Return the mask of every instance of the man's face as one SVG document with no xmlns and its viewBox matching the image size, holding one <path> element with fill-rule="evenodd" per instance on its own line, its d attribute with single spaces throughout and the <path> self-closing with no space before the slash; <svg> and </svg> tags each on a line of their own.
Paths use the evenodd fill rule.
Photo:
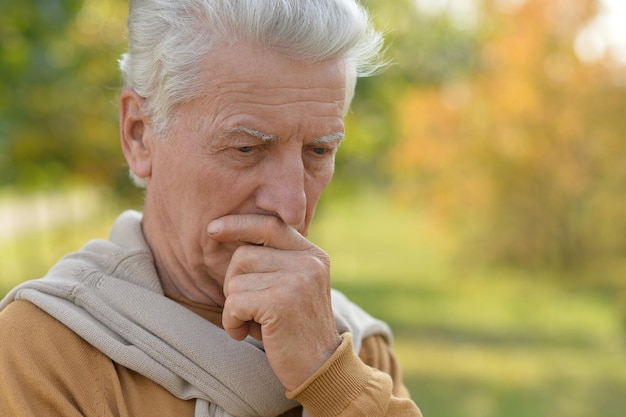
<svg viewBox="0 0 626 417">
<path fill-rule="evenodd" d="M 144 224 L 157 260 L 159 272 L 181 280 L 181 285 L 203 288 L 222 284 L 224 275 L 233 252 L 241 243 L 218 243 L 208 237 L 206 229 L 210 221 L 228 214 L 260 214 L 274 216 L 306 235 L 320 196 L 333 174 L 335 152 L 343 135 L 343 117 L 345 90 L 345 76 L 343 62 L 335 61 L 311 64 L 295 61 L 274 51 L 247 44 L 237 44 L 217 49 L 211 58 L 204 85 L 197 86 L 204 93 L 200 98 L 180 105 L 174 113 L 167 140 L 151 139 L 151 173 L 148 179 Z M 203 297 L 193 297 L 201 303 Z M 147 128 L 146 135 L 153 134 Z"/>
</svg>

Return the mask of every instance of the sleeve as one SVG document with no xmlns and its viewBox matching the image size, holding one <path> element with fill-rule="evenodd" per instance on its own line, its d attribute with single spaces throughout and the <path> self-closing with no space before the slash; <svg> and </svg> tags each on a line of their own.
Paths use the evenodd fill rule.
<svg viewBox="0 0 626 417">
<path fill-rule="evenodd" d="M 402 383 L 398 365 L 387 345 L 376 337 L 366 339 L 361 353 L 361 358 L 354 353 L 351 334 L 344 334 L 342 343 L 335 353 L 322 368 L 295 390 L 287 392 L 287 396 L 300 402 L 312 417 L 421 417 L 421 413 L 417 406 L 408 397 L 408 392 Z M 379 369 L 369 366 L 366 362 L 379 366 L 384 369 Z"/>
<path fill-rule="evenodd" d="M 56 320 L 32 304 L 26 301 L 13 301 L 0 314 L 0 399 L 0 415 L 17 417 L 56 416 L 71 417 L 111 415 L 105 410 L 104 394 L 101 390 L 101 367 L 105 359 L 101 354 Z"/>
<path fill-rule="evenodd" d="M 400 398 L 410 398 L 410 394 L 403 381 L 402 371 L 396 357 L 390 349 L 388 344 L 384 337 L 380 335 L 374 335 L 364 339 L 359 354 L 360 359 L 367 365 L 373 368 L 377 369 L 390 375 L 393 382 L 393 395 Z"/>
</svg>

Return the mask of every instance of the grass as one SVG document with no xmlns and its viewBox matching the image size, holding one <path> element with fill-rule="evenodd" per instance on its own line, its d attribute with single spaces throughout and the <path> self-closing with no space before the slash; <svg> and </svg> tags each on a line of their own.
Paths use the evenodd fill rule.
<svg viewBox="0 0 626 417">
<path fill-rule="evenodd" d="M 334 285 L 373 314 L 387 321 L 395 332 L 395 351 L 403 367 L 407 386 L 426 416 L 449 417 L 533 416 L 586 417 L 590 416 L 621 417 L 626 408 L 626 344 L 620 314 L 610 295 L 563 286 L 536 273 L 493 269 L 473 270 L 455 264 L 449 255 L 450 239 L 423 219 L 415 209 L 395 207 L 376 194 L 324 203 L 309 237 L 331 255 Z M 88 238 L 105 237 L 114 215 L 113 210 L 103 210 L 93 219 L 46 230 L 44 234 L 26 234 L 0 244 L 0 294 L 22 280 L 41 275 L 61 254 L 77 249 Z"/>
<path fill-rule="evenodd" d="M 564 287 L 538 273 L 492 269 L 470 270 L 454 264 L 448 255 L 449 241 L 424 221 L 415 209 L 397 208 L 387 203 L 382 196 L 371 195 L 325 207 L 312 233 L 312 239 L 331 254 L 334 286 L 344 291 L 348 296 L 391 325 L 396 337 L 395 350 L 405 371 L 405 380 L 413 397 L 426 416 L 450 417 L 543 416 L 577 417 L 588 416 L 618 417 L 623 415 L 626 407 L 626 340 L 617 307 L 610 297 Z"/>
</svg>

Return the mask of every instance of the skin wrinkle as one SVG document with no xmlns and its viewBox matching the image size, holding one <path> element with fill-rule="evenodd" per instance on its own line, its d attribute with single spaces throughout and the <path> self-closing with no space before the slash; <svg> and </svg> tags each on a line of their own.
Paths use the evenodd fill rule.
<svg viewBox="0 0 626 417">
<path fill-rule="evenodd" d="M 208 68 L 207 84 L 201 87 L 205 95 L 181 105 L 176 109 L 169 134 L 170 140 L 152 140 L 153 171 L 149 179 L 146 205 L 146 220 L 153 229 L 155 225 L 167 239 L 157 239 L 154 245 L 155 258 L 164 260 L 168 263 L 157 265 L 165 286 L 172 285 L 172 291 L 197 302 L 224 305 L 220 287 L 230 256 L 242 243 L 232 242 L 214 242 L 203 232 L 211 219 L 228 214 L 261 214 L 274 216 L 287 221 L 302 235 L 306 236 L 319 195 L 330 179 L 334 168 L 334 153 L 343 136 L 343 113 L 345 90 L 344 66 L 340 61 L 309 64 L 296 63 L 283 56 L 267 59 L 271 52 L 260 51 L 264 57 L 259 59 L 258 48 L 237 55 L 246 57 L 245 64 L 232 65 L 234 61 L 226 59 Z M 232 152 L 232 146 L 255 146 L 248 143 L 241 144 L 225 133 L 239 126 L 280 139 L 265 146 L 266 157 L 250 167 L 245 166 L 247 160 Z M 326 145 L 332 152 L 322 159 L 311 149 L 318 145 Z M 167 165 L 176 164 L 177 176 L 167 175 Z M 216 189 L 217 184 L 226 184 L 227 195 Z M 294 204 L 302 205 L 301 214 L 296 216 Z M 288 184 L 294 191 L 285 192 L 283 184 Z M 298 180 L 294 177 L 295 169 L 303 177 Z M 185 212 L 183 222 L 174 223 Z M 287 72 L 280 67 L 288 62 Z M 301 195 L 293 194 L 298 187 Z M 146 230 L 148 237 L 155 232 Z M 190 226 L 195 224 L 195 232 Z"/>
<path fill-rule="evenodd" d="M 235 126 L 224 130 L 217 138 L 210 139 L 202 143 L 202 147 L 208 149 L 213 148 L 218 149 L 215 142 L 225 142 L 231 137 L 238 133 L 244 133 L 256 138 L 263 142 L 287 140 L 290 138 L 282 138 L 277 135 L 263 131 L 259 129 L 246 126 L 249 124 L 257 124 L 246 122 L 238 124 L 235 121 Z M 331 144 L 336 143 L 337 148 L 344 139 L 345 135 L 343 129 L 338 131 L 309 140 L 311 144 Z M 197 131 L 204 131 L 213 128 L 217 125 L 222 124 L 228 124 L 227 120 L 216 119 L 212 120 L 205 120 L 198 122 Z M 233 117 L 237 120 L 240 119 L 248 120 L 245 114 L 237 114 Z M 229 110 L 225 108 L 224 110 Z"/>
<path fill-rule="evenodd" d="M 345 87 L 341 88 L 341 98 L 332 102 L 322 102 L 315 100 L 306 100 L 306 96 L 326 95 L 337 90 L 327 88 L 317 87 L 304 88 L 300 86 L 271 88 L 266 88 L 253 81 L 246 82 L 234 81 L 229 77 L 215 77 L 215 74 L 222 65 L 218 65 L 211 70 L 215 88 L 199 99 L 195 99 L 190 102 L 202 109 L 204 113 L 213 115 L 214 119 L 201 118 L 199 127 L 210 128 L 214 129 L 221 125 L 227 124 L 225 120 L 220 119 L 220 115 L 231 112 L 230 107 L 242 103 L 255 106 L 268 107 L 274 106 L 278 107 L 294 105 L 305 107 L 310 104 L 322 106 L 329 111 L 321 113 L 324 116 L 335 117 L 335 107 L 342 106 L 342 117 L 345 113 Z M 247 79 L 255 74 L 245 75 Z M 225 95 L 231 96 L 225 100 Z M 263 71 L 260 67 L 257 71 Z"/>
<path fill-rule="evenodd" d="M 232 94 L 238 101 L 265 106 L 273 105 L 277 106 L 297 103 L 302 104 L 314 103 L 323 104 L 329 104 L 328 102 L 310 101 L 302 98 L 312 93 L 315 95 L 323 95 L 336 90 L 323 87 L 312 87 L 304 88 L 299 85 L 281 86 L 277 88 L 266 88 L 253 81 L 233 81 L 233 79 L 227 76 L 223 77 L 215 76 L 220 66 L 214 66 L 212 71 L 213 83 L 216 87 L 212 90 L 204 94 L 205 97 L 211 97 L 211 101 L 207 102 L 214 106 L 225 105 L 232 104 L 229 102 L 226 103 L 222 101 L 222 94 Z M 332 104 L 343 106 L 342 115 L 347 110 L 345 107 L 345 86 L 340 90 L 342 93 L 341 97 Z M 243 76 L 246 78 L 254 77 L 257 71 L 262 71 L 262 68 L 254 69 L 255 73 L 247 73 Z M 273 82 L 280 79 L 280 77 L 272 78 Z M 285 100 L 292 97 L 295 98 L 292 100 Z M 329 114 L 334 114 L 333 110 Z"/>
</svg>

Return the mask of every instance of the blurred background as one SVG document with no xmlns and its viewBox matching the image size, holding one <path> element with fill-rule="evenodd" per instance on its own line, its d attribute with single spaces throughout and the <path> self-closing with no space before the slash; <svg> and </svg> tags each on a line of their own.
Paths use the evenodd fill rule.
<svg viewBox="0 0 626 417">
<path fill-rule="evenodd" d="M 624 416 L 626 398 L 626 3 L 620 0 L 365 0 L 378 27 L 388 32 L 388 57 L 394 62 L 383 74 L 360 81 L 351 113 L 347 117 L 347 138 L 339 154 L 335 178 L 321 204 L 310 238 L 332 255 L 334 285 L 391 325 L 396 334 L 395 349 L 403 365 L 407 385 L 426 416 L 449 417 L 532 416 Z M 126 0 L 27 0 L 0 3 L 0 297 L 21 281 L 42 276 L 59 257 L 82 246 L 88 239 L 106 238 L 109 226 L 123 208 L 141 209 L 142 192 L 131 186 L 118 142 L 117 97 L 121 84 L 116 61 L 125 48 Z"/>
</svg>

